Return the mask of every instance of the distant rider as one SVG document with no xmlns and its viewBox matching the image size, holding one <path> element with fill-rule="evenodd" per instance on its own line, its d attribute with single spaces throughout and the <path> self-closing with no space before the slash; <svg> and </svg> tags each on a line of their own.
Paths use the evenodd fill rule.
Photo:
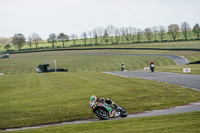
<svg viewBox="0 0 200 133">
<path fill-rule="evenodd" d="M 124 71 L 125 66 L 123 62 L 121 65 L 121 70 Z"/>
<path fill-rule="evenodd" d="M 150 63 L 150 68 L 151 72 L 154 72 L 155 66 L 155 64 L 152 59 Z"/>
<path fill-rule="evenodd" d="M 152 61 L 154 60 L 151 60 L 150 65 L 151 67 L 152 63 L 154 65 L 156 64 Z"/>
</svg>

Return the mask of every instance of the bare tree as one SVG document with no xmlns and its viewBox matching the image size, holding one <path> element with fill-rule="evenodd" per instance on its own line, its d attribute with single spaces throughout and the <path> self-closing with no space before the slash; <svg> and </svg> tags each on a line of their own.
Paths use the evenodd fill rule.
<svg viewBox="0 0 200 133">
<path fill-rule="evenodd" d="M 51 33 L 53 34 L 50 34 L 48 39 L 46 40 L 50 43 L 52 43 L 52 47 L 54 48 L 54 45 L 57 41 L 57 37 L 55 33 Z"/>
<path fill-rule="evenodd" d="M 157 40 L 158 28 L 159 27 L 155 26 L 152 28 L 152 29 L 153 34 L 154 38 L 155 43 Z"/>
<path fill-rule="evenodd" d="M 110 26 L 107 26 L 108 33 L 110 36 L 111 43 L 113 44 L 113 38 L 115 30 L 115 27 L 112 25 L 108 25 Z"/>
<path fill-rule="evenodd" d="M 200 36 L 200 28 L 199 24 L 195 24 L 193 28 L 193 33 L 197 35 L 196 36 L 198 37 L 199 40 Z"/>
<path fill-rule="evenodd" d="M 127 27 L 123 29 L 125 30 L 125 35 L 124 36 L 128 44 L 129 42 L 129 35 L 130 37 L 129 28 Z"/>
<path fill-rule="evenodd" d="M 99 44 L 98 43 L 98 38 L 97 29 L 94 29 L 93 32 L 93 37 L 95 40 L 95 45 Z"/>
<path fill-rule="evenodd" d="M 139 40 L 143 37 L 142 36 L 143 33 L 141 29 L 137 29 L 137 39 L 139 43 L 141 41 Z"/>
<path fill-rule="evenodd" d="M 39 41 L 41 41 L 41 37 L 36 33 L 32 33 L 31 38 L 32 36 L 32 40 L 35 44 L 36 48 L 38 47 Z"/>
<path fill-rule="evenodd" d="M 81 36 L 81 38 L 86 45 L 87 39 L 87 33 L 85 32 L 83 32 Z"/>
<path fill-rule="evenodd" d="M 0 40 L 0 45 L 5 45 L 7 40 L 7 38 L 3 37 L 1 37 Z"/>
<path fill-rule="evenodd" d="M 13 43 L 12 42 L 12 38 L 1 37 L 0 40 L 0 45 L 5 45 Z"/>
<path fill-rule="evenodd" d="M 177 37 L 179 34 L 179 26 L 176 24 L 172 24 L 168 26 L 168 31 L 169 35 L 171 35 L 174 41 L 175 41 Z"/>
<path fill-rule="evenodd" d="M 78 36 L 74 34 L 72 34 L 71 37 L 72 40 L 75 47 L 76 42 L 78 38 Z"/>
<path fill-rule="evenodd" d="M 89 30 L 88 35 L 90 40 L 90 44 L 92 44 L 92 32 L 90 31 Z"/>
<path fill-rule="evenodd" d="M 58 40 L 62 42 L 63 48 L 65 46 L 65 42 L 69 41 L 69 36 L 63 33 L 60 33 L 57 37 Z"/>
<path fill-rule="evenodd" d="M 134 40 L 136 33 L 136 28 L 132 27 L 129 27 L 129 31 L 130 37 L 132 41 L 133 44 Z"/>
<path fill-rule="evenodd" d="M 27 43 L 31 49 L 32 47 L 32 38 L 29 36 L 27 39 Z"/>
<path fill-rule="evenodd" d="M 159 29 L 158 34 L 161 40 L 162 42 L 163 40 L 165 35 L 166 29 L 164 26 L 160 26 Z"/>
<path fill-rule="evenodd" d="M 103 39 L 104 37 L 104 40 L 106 43 L 107 44 L 109 40 L 109 36 L 108 31 L 109 30 L 105 29 Z"/>
<path fill-rule="evenodd" d="M 120 39 L 121 33 L 120 35 L 120 30 L 116 28 L 115 31 L 115 39 L 117 44 L 118 44 Z"/>
<path fill-rule="evenodd" d="M 185 40 L 187 40 L 189 35 L 191 34 L 191 29 L 188 23 L 187 22 L 183 22 L 181 25 L 181 29 L 182 33 L 185 38 Z"/>
<path fill-rule="evenodd" d="M 144 28 L 144 33 L 149 42 L 150 42 L 153 36 L 152 33 L 151 28 L 146 28 L 145 30 Z"/>
<path fill-rule="evenodd" d="M 125 28 L 121 27 L 123 28 L 120 28 L 121 35 L 122 43 L 125 43 L 123 41 L 125 34 Z"/>
<path fill-rule="evenodd" d="M 12 42 L 14 46 L 15 44 L 18 48 L 20 52 L 21 48 L 24 44 L 26 39 L 23 34 L 19 33 L 17 35 L 16 33 L 13 37 L 13 38 Z"/>
<path fill-rule="evenodd" d="M 103 42 L 104 30 L 106 30 L 102 27 L 98 27 L 97 30 L 99 36 L 101 41 L 102 44 Z"/>
</svg>

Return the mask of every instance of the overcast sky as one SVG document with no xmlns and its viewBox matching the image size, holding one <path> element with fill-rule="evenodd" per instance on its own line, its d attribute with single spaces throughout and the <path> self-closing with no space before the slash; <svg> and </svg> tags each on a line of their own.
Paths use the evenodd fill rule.
<svg viewBox="0 0 200 133">
<path fill-rule="evenodd" d="M 22 33 L 26 37 L 30 36 L 33 33 L 38 33 L 43 39 L 47 39 L 50 33 L 54 33 L 58 34 L 62 32 L 69 35 L 74 34 L 80 35 L 83 32 L 87 31 L 91 31 L 95 28 L 100 27 L 105 27 L 112 24 L 116 27 L 126 27 L 130 26 L 143 29 L 147 27 L 159 26 L 162 25 L 166 27 L 170 24 L 180 24 L 185 21 L 189 23 L 192 28 L 196 23 L 200 23 L 200 0 L 0 0 L 0 37 L 11 37 L 17 33 Z"/>
</svg>

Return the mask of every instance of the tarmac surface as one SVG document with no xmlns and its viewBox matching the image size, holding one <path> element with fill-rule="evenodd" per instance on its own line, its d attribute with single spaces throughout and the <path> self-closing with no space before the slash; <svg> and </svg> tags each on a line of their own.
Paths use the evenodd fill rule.
<svg viewBox="0 0 200 133">
<path fill-rule="evenodd" d="M 119 76 L 135 78 L 139 78 L 143 79 L 154 80 L 163 82 L 168 83 L 174 84 L 186 87 L 200 91 L 200 75 L 182 74 L 174 73 L 164 72 L 160 72 L 154 71 L 156 72 L 144 71 L 117 71 L 113 72 L 104 72 L 106 73 L 115 75 Z"/>
</svg>

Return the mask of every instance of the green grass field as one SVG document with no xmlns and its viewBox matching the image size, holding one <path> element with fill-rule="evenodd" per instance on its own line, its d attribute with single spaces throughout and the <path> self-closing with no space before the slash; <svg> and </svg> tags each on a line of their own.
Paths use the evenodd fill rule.
<svg viewBox="0 0 200 133">
<path fill-rule="evenodd" d="M 147 133 L 145 132 L 152 133 L 198 133 L 200 130 L 200 126 L 199 128 L 200 123 L 199 118 L 200 120 L 200 112 L 194 112 L 190 113 L 178 114 L 171 115 L 157 116 L 140 118 L 124 119 L 117 120 L 113 121 L 104 121 L 91 123 L 79 124 L 68 125 L 58 126 L 46 127 L 48 128 L 33 129 L 18 131 L 13 132 L 16 133 L 28 133 L 26 132 L 33 133 L 61 133 L 65 132 L 72 133 L 100 133 L 105 132 L 126 133 L 131 133 L 135 132 L 140 133 Z"/>
<path fill-rule="evenodd" d="M 94 94 L 100 96 L 112 99 L 117 103 L 125 107 L 128 111 L 130 113 L 140 112 L 150 110 L 166 108 L 200 100 L 200 92 L 177 86 L 154 81 L 144 80 L 129 78 L 119 77 L 102 73 L 102 71 L 119 71 L 121 63 L 124 62 L 126 67 L 129 71 L 134 70 L 139 70 L 148 65 L 150 60 L 153 59 L 159 69 L 164 71 L 167 68 L 176 67 L 174 62 L 168 58 L 158 57 L 153 57 L 140 56 L 142 57 L 132 56 L 104 55 L 87 55 L 87 53 L 103 53 L 107 52 L 122 53 L 156 53 L 154 54 L 163 53 L 168 54 L 174 51 L 142 51 L 108 50 L 97 50 L 95 51 L 65 51 L 43 52 L 20 54 L 12 54 L 10 58 L 0 59 L 0 73 L 4 73 L 6 75 L 0 77 L 0 129 L 15 127 L 27 126 L 46 123 L 96 117 L 92 112 L 89 105 L 89 97 Z M 36 73 L 35 69 L 40 63 L 41 65 L 43 59 L 56 59 L 58 68 L 61 67 L 69 69 L 69 72 L 51 73 Z M 190 51 L 188 52 L 182 52 L 174 52 L 175 56 L 176 54 L 187 57 L 191 61 L 199 60 L 199 53 Z M 200 69 L 197 64 L 197 72 Z"/>
<path fill-rule="evenodd" d="M 142 57 L 132 56 L 104 55 L 87 55 L 87 53 L 105 53 L 109 52 L 118 53 L 160 53 L 169 53 L 174 51 L 163 52 L 161 51 L 140 51 L 108 50 L 98 50 L 94 51 L 63 51 L 45 52 L 21 54 L 13 54 L 10 58 L 0 59 L 0 73 L 4 73 L 6 75 L 0 77 L 1 92 L 0 95 L 0 129 L 13 127 L 17 127 L 70 120 L 95 117 L 92 113 L 89 106 L 89 97 L 94 94 L 98 96 L 108 97 L 120 105 L 122 105 L 127 109 L 129 113 L 140 112 L 150 110 L 166 108 L 183 104 L 199 100 L 200 93 L 186 88 L 154 81 L 143 80 L 131 78 L 126 78 L 109 75 L 100 72 L 105 71 L 119 71 L 121 62 L 125 62 L 126 69 L 130 70 L 139 70 L 148 65 L 152 57 L 140 56 Z M 53 73 L 36 73 L 35 69 L 40 63 L 41 65 L 43 59 L 56 59 L 58 67 L 63 67 L 69 69 L 69 72 Z M 153 57 L 153 58 L 159 70 L 163 67 L 173 67 L 177 65 L 170 59 L 161 57 Z M 183 56 L 196 57 L 191 60 L 197 60 L 199 56 L 197 52 L 184 52 Z M 175 54 L 181 54 L 181 51 Z"/>
<path fill-rule="evenodd" d="M 38 65 L 42 63 L 42 60 L 52 60 L 56 59 L 57 61 L 57 68 L 62 67 L 66 68 L 71 72 L 93 71 L 118 71 L 121 69 L 120 66 L 122 62 L 124 62 L 127 70 L 134 70 L 143 69 L 144 66 L 148 66 L 149 62 L 152 58 L 153 57 L 149 57 L 141 56 L 143 57 L 132 56 L 110 55 L 87 55 L 87 53 L 97 53 L 108 52 L 106 51 L 60 51 L 56 52 L 45 52 L 21 54 L 15 54 L 11 55 L 11 58 L 7 59 L 1 59 L 1 64 L 0 68 L 2 73 L 9 74 L 36 73 L 35 69 Z M 171 60 L 167 58 L 158 57 L 154 57 L 155 62 L 158 66 L 169 65 L 175 65 L 175 63 Z M 113 53 L 117 53 L 117 50 L 116 52 Z M 110 52 L 109 50 L 108 53 Z"/>
<path fill-rule="evenodd" d="M 199 40 L 193 41 L 184 41 L 170 42 L 166 42 L 148 43 L 138 43 L 136 42 L 127 44 L 127 43 L 114 44 L 102 44 L 95 46 L 94 44 L 91 46 L 84 46 L 82 42 L 82 41 L 79 40 L 75 46 L 73 45 L 71 41 L 66 43 L 65 48 L 74 48 L 72 49 L 81 48 L 153 48 L 170 49 L 200 49 L 200 42 Z M 42 42 L 38 44 L 38 49 L 35 49 L 35 45 L 32 46 L 32 50 L 44 50 L 53 49 L 52 46 L 53 45 L 47 42 Z M 56 44 L 55 42 L 55 47 L 54 49 L 62 49 L 62 47 L 63 47 L 61 42 L 57 42 Z M 22 47 L 23 52 L 24 51 L 26 51 L 26 49 L 30 49 L 30 48 L 27 44 Z M 1 46 L 0 44 L 0 52 L 5 52 L 4 46 Z M 14 50 L 18 51 L 18 48 L 14 46 L 11 46 L 13 47 L 9 50 Z"/>
<path fill-rule="evenodd" d="M 200 92 L 177 86 L 154 81 L 143 80 L 131 78 L 126 78 L 105 74 L 98 72 L 69 72 L 67 73 L 63 73 L 25 74 L 11 75 L 0 77 L 1 87 L 0 102 L 1 100 L 0 109 L 0 128 L 4 128 L 25 126 L 39 124 L 86 118 L 95 117 L 90 108 L 89 103 L 89 97 L 94 94 L 103 97 L 108 97 L 120 105 L 123 105 L 128 111 L 130 113 L 140 112 L 150 110 L 166 108 L 199 100 Z"/>
<path fill-rule="evenodd" d="M 152 43 L 142 43 L 126 44 L 110 45 L 96 46 L 92 46 L 95 48 L 99 48 L 103 47 L 108 48 L 154 48 L 169 49 L 200 49 L 200 41 L 185 41 L 181 42 L 164 42 L 160 43 L 162 42 Z M 89 46 L 88 48 L 90 48 Z"/>
</svg>

